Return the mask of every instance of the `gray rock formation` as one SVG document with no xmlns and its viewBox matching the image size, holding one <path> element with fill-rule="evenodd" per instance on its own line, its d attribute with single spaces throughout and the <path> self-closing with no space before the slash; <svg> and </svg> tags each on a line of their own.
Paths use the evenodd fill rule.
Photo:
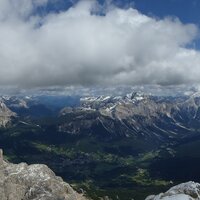
<svg viewBox="0 0 200 200">
<path fill-rule="evenodd" d="M 1 126 L 5 127 L 11 120 L 11 118 L 16 116 L 16 114 L 9 109 L 1 100 L 0 102 L 0 128 Z"/>
<path fill-rule="evenodd" d="M 0 149 L 0 167 L 3 163 L 3 151 L 4 150 Z"/>
<path fill-rule="evenodd" d="M 200 184 L 190 181 L 191 182 L 183 183 L 173 187 L 166 192 L 158 195 L 152 195 L 146 198 L 145 200 L 200 200 Z"/>
<path fill-rule="evenodd" d="M 0 200 L 86 200 L 86 198 L 74 191 L 70 185 L 64 182 L 61 178 L 56 176 L 46 165 L 37 164 L 33 165 L 28 165 L 25 163 L 15 164 L 9 163 L 3 160 L 2 150 L 0 152 Z"/>
</svg>

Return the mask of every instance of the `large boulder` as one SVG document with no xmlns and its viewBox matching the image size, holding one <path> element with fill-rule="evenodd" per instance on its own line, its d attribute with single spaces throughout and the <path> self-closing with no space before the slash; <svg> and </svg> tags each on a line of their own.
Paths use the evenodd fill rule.
<svg viewBox="0 0 200 200">
<path fill-rule="evenodd" d="M 158 195 L 152 195 L 146 198 L 145 200 L 200 200 L 200 184 L 190 181 L 191 182 L 183 183 L 173 187 L 166 192 Z"/>
<path fill-rule="evenodd" d="M 2 159 L 2 152 L 1 151 L 0 160 L 0 200 L 86 200 L 86 198 L 74 191 L 71 186 L 63 181 L 62 178 L 58 177 L 45 165 L 38 164 L 32 165 L 27 165 L 26 163 L 14 164 L 6 162 Z"/>
</svg>

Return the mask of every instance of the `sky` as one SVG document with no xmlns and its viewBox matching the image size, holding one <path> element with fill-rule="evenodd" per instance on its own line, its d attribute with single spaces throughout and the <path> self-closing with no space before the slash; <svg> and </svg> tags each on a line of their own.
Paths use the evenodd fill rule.
<svg viewBox="0 0 200 200">
<path fill-rule="evenodd" d="M 148 85 L 175 86 L 183 84 L 200 84 L 200 33 L 199 29 L 200 23 L 200 0 L 124 0 L 108 1 L 98 0 L 17 0 L 0 0 L 0 86 L 36 87 L 65 86 L 93 86 L 138 85 Z"/>
</svg>

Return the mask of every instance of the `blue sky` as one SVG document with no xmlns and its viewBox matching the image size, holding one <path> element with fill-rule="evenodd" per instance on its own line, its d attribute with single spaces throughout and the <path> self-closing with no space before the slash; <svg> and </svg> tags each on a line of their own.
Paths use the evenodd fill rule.
<svg viewBox="0 0 200 200">
<path fill-rule="evenodd" d="M 134 0 L 135 6 L 135 7 L 143 13 L 149 15 L 154 15 L 162 18 L 166 16 L 175 16 L 179 18 L 182 22 L 187 23 L 194 23 L 199 24 L 200 22 L 200 16 L 199 12 L 200 8 L 200 1 L 198 0 Z M 131 0 L 126 0 L 122 2 L 131 2 Z"/>
<path fill-rule="evenodd" d="M 177 17 L 184 23 L 191 23 L 200 24 L 200 1 L 198 0 L 133 0 L 112 0 L 114 1 L 110 1 L 120 7 L 134 6 L 136 9 L 143 13 L 147 15 L 154 16 L 162 18 L 168 16 L 172 16 Z M 74 1 L 74 3 L 78 1 L 79 0 L 57 0 L 56 3 L 53 0 L 48 6 L 47 10 L 56 11 L 64 10 L 72 6 Z M 102 4 L 106 1 L 104 0 L 97 0 Z"/>
<path fill-rule="evenodd" d="M 135 8 L 142 13 L 149 16 L 159 18 L 171 17 L 178 18 L 181 22 L 186 23 L 193 23 L 200 27 L 200 0 L 133 0 L 111 0 L 109 1 L 119 7 L 124 8 L 133 7 Z M 39 12 L 43 13 L 43 14 L 47 12 L 57 12 L 68 9 L 69 7 L 81 0 L 57 0 L 56 3 L 53 1 L 45 8 L 39 8 Z M 194 44 L 192 48 L 200 49 L 200 39 L 197 39 Z M 103 4 L 108 0 L 97 0 L 100 2 L 99 3 Z"/>
<path fill-rule="evenodd" d="M 167 16 L 178 17 L 181 22 L 186 23 L 194 23 L 200 26 L 200 1 L 198 0 L 134 0 L 136 10 L 137 9 L 147 15 L 152 15 L 158 17 L 163 18 Z M 196 48 L 200 50 L 200 40 L 196 40 L 195 42 L 196 44 Z M 122 2 L 131 2 L 131 0 L 126 0 Z"/>
</svg>

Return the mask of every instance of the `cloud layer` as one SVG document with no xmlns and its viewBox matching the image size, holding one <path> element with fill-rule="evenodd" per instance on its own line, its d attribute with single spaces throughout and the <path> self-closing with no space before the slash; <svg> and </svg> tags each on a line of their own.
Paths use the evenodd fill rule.
<svg viewBox="0 0 200 200">
<path fill-rule="evenodd" d="M 36 86 L 71 85 L 104 85 L 127 84 L 150 84 L 171 85 L 191 83 L 200 83 L 200 52 L 194 49 L 188 48 L 198 36 L 198 29 L 195 25 L 189 24 L 182 24 L 178 19 L 157 19 L 146 16 L 142 14 L 135 9 L 131 8 L 124 10 L 111 5 L 104 10 L 106 15 L 98 15 L 100 7 L 95 1 L 82 1 L 65 11 L 58 13 L 50 13 L 43 17 L 36 15 L 31 15 L 38 6 L 44 6 L 48 0 L 17 0 L 0 0 L 0 7 L 0 85 Z"/>
</svg>

